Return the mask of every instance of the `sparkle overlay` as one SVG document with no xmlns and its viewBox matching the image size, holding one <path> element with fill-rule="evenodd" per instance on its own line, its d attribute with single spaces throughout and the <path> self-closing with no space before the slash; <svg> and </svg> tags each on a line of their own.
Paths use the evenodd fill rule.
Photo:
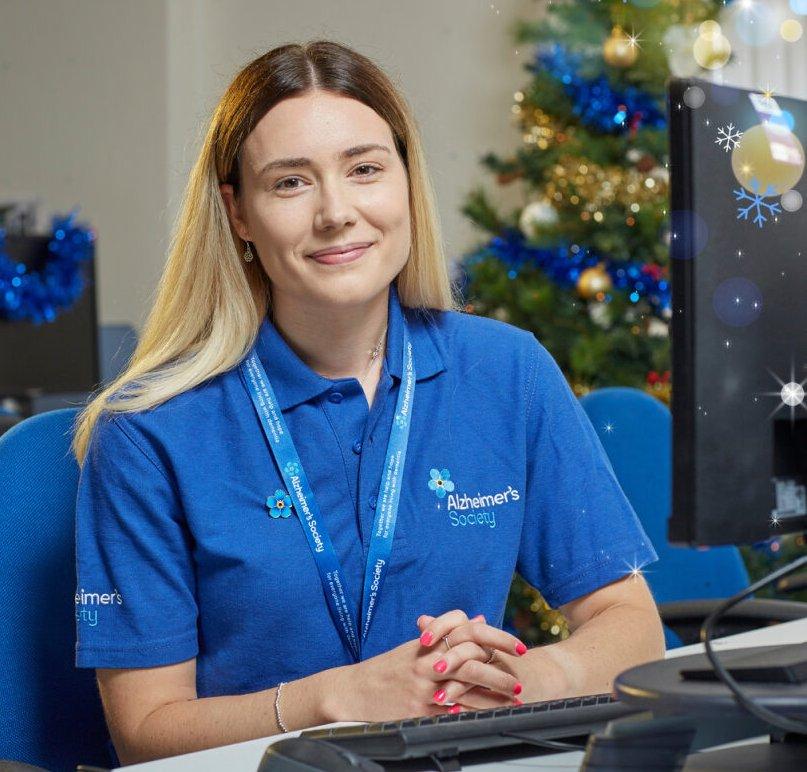
<svg viewBox="0 0 807 772">
<path fill-rule="evenodd" d="M 801 407 L 807 411 L 807 406 L 804 401 L 805 393 L 805 383 L 807 383 L 807 378 L 798 383 L 795 379 L 795 371 L 793 362 L 791 361 L 790 381 L 786 382 L 766 367 L 769 373 L 780 385 L 780 390 L 771 392 L 763 392 L 762 395 L 778 397 L 781 403 L 769 414 L 768 418 L 772 418 L 782 407 L 790 407 L 791 426 L 794 423 L 796 407 Z"/>
</svg>

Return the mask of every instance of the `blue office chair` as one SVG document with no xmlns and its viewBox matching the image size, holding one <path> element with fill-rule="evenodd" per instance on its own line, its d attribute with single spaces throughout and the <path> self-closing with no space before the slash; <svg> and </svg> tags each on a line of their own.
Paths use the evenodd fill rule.
<svg viewBox="0 0 807 772">
<path fill-rule="evenodd" d="M 696 548 L 669 545 L 667 538 L 667 521 L 671 513 L 672 495 L 672 422 L 670 410 L 656 398 L 640 390 L 624 387 L 609 387 L 593 391 L 581 398 L 581 402 L 601 441 L 621 486 L 636 512 L 659 557 L 659 561 L 647 567 L 644 573 L 659 608 L 668 648 L 698 642 L 700 625 L 718 602 L 748 587 L 750 580 L 740 552 L 735 546 Z M 752 598 L 731 609 L 716 630 L 716 635 L 726 635 L 807 616 L 807 604 L 792 601 Z"/>
<path fill-rule="evenodd" d="M 117 767 L 92 669 L 77 669 L 74 665 L 75 623 L 75 506 L 79 468 L 69 449 L 77 407 L 34 415 L 10 428 L 0 439 L 0 593 L 5 618 L 0 626 L 0 769 L 5 759 L 40 766 L 52 772 L 74 772 L 77 764 Z"/>
</svg>

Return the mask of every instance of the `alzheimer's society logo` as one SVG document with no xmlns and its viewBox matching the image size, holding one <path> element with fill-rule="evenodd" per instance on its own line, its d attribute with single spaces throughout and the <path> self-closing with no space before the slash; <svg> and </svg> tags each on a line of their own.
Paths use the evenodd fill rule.
<svg viewBox="0 0 807 772">
<path fill-rule="evenodd" d="M 446 512 L 452 527 L 479 526 L 496 527 L 496 512 L 495 508 L 520 500 L 520 492 L 510 484 L 505 490 L 484 494 L 477 492 L 473 497 L 455 490 L 455 482 L 451 480 L 451 472 L 446 468 L 431 468 L 428 483 L 429 489 L 434 492 L 439 501 L 447 499 Z M 437 503 L 438 509 L 442 509 L 442 503 Z"/>
<path fill-rule="evenodd" d="M 122 605 L 123 601 L 122 597 L 115 588 L 111 593 L 86 592 L 83 587 L 79 592 L 75 593 L 76 617 L 76 622 L 84 622 L 91 626 L 96 626 L 98 623 L 98 607 L 105 605 Z"/>
</svg>

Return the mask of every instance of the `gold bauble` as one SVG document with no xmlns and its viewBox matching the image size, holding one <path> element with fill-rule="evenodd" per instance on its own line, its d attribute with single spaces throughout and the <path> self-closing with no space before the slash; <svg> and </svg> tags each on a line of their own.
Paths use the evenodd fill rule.
<svg viewBox="0 0 807 772">
<path fill-rule="evenodd" d="M 605 41 L 603 45 L 603 56 L 605 60 L 609 65 L 617 67 L 628 67 L 635 63 L 638 56 L 638 48 L 625 33 L 618 24 L 612 30 L 610 35 Z"/>
<path fill-rule="evenodd" d="M 612 282 L 610 277 L 606 272 L 604 264 L 601 263 L 595 266 L 585 269 L 580 275 L 577 282 L 577 291 L 584 299 L 589 300 L 596 298 L 599 293 L 606 293 L 612 289 Z"/>
<path fill-rule="evenodd" d="M 591 387 L 587 384 L 580 382 L 574 381 L 571 385 L 573 392 L 578 398 L 584 396 L 592 391 Z"/>
<path fill-rule="evenodd" d="M 733 173 L 740 184 L 749 191 L 764 196 L 776 195 L 780 196 L 795 186 L 803 174 L 805 162 L 804 150 L 798 138 L 784 126 L 777 126 L 757 124 L 744 132 L 741 139 L 732 152 L 731 161 Z M 782 156 L 780 149 L 785 153 L 788 160 L 779 160 Z M 780 158 L 774 158 L 773 144 L 775 153 Z"/>
<path fill-rule="evenodd" d="M 670 407 L 671 401 L 671 384 L 669 383 L 658 382 L 652 385 L 646 385 L 644 389 L 645 392 L 657 398 Z"/>
</svg>

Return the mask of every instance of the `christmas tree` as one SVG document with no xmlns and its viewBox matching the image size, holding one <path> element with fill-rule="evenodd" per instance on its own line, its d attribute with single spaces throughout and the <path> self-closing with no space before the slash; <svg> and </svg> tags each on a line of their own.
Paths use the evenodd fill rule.
<svg viewBox="0 0 807 772">
<path fill-rule="evenodd" d="M 604 0 L 600 2 L 543 2 L 540 20 L 519 22 L 515 31 L 515 44 L 535 50 L 527 67 L 530 80 L 514 95 L 513 116 L 522 140 L 510 157 L 484 156 L 483 163 L 501 185 L 522 184 L 524 204 L 513 212 L 501 214 L 482 188 L 469 194 L 462 210 L 490 239 L 460 262 L 466 311 L 498 318 L 533 332 L 557 361 L 578 397 L 595 388 L 618 385 L 642 388 L 669 404 L 670 392 L 669 181 L 667 147 L 666 81 L 671 74 L 701 75 L 726 64 L 732 50 L 717 21 L 723 0 Z M 508 601 L 504 622 L 532 645 L 558 641 L 570 634 L 561 613 L 549 607 L 539 593 L 516 574 Z"/>
</svg>

